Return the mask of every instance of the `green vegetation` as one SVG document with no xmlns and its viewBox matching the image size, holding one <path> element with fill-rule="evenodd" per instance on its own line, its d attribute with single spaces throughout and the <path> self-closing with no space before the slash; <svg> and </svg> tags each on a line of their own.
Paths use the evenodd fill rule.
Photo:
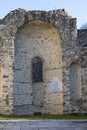
<svg viewBox="0 0 87 130">
<path fill-rule="evenodd" d="M 28 116 L 23 116 L 9 115 L 0 115 L 0 120 L 16 120 L 20 119 L 33 120 L 39 120 L 52 119 L 87 119 L 87 114 L 72 114 L 68 115 L 35 115 L 31 116 L 27 115 Z"/>
</svg>

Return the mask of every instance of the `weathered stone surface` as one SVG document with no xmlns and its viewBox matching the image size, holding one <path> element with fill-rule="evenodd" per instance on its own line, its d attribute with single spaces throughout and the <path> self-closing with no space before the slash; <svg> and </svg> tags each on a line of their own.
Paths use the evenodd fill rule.
<svg viewBox="0 0 87 130">
<path fill-rule="evenodd" d="M 87 130 L 87 121 L 85 120 L 81 121 L 83 120 L 66 120 L 68 121 L 60 120 L 47 120 L 41 121 L 43 120 L 39 121 L 31 121 L 21 120 L 23 121 L 19 120 L 15 121 L 14 120 L 12 121 L 1 121 L 0 124 L 0 130 Z"/>
<path fill-rule="evenodd" d="M 37 113 L 41 114 L 52 114 L 73 113 L 87 113 L 87 108 L 86 104 L 87 100 L 87 59 L 86 32 L 87 30 L 77 30 L 76 23 L 76 19 L 71 17 L 67 13 L 64 9 L 49 11 L 27 11 L 23 9 L 19 9 L 12 11 L 0 21 L 0 62 L 2 66 L 0 69 L 0 80 L 1 78 L 0 85 L 0 114 L 19 114 L 17 115 L 26 114 L 33 114 Z M 43 78 L 42 82 L 36 83 L 32 83 L 32 62 L 34 57 L 38 57 L 41 58 L 43 65 Z M 72 64 L 75 66 L 72 68 Z"/>
</svg>

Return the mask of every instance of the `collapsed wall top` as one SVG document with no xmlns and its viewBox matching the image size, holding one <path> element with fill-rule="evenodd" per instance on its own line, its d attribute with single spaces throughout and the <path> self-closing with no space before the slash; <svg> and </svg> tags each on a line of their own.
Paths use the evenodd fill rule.
<svg viewBox="0 0 87 130">
<path fill-rule="evenodd" d="M 54 21 L 61 18 L 64 19 L 72 19 L 72 17 L 68 15 L 68 13 L 63 9 L 56 10 L 50 11 L 41 11 L 37 10 L 31 11 L 27 11 L 23 9 L 19 9 L 21 8 L 14 10 L 9 13 L 1 20 L 1 24 L 14 25 L 18 26 L 20 24 L 19 21 L 22 23 L 23 22 L 27 20 L 37 19 L 48 20 L 50 19 Z"/>
</svg>

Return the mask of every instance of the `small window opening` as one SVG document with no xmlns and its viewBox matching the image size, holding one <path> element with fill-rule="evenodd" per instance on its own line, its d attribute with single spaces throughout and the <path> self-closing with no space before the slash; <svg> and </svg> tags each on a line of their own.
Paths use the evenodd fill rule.
<svg viewBox="0 0 87 130">
<path fill-rule="evenodd" d="M 42 82 L 42 61 L 39 57 L 35 57 L 32 62 L 32 81 L 33 83 Z"/>
</svg>

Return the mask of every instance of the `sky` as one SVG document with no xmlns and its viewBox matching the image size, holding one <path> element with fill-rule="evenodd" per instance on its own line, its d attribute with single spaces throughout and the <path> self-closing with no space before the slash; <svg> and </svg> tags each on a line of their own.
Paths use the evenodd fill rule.
<svg viewBox="0 0 87 130">
<path fill-rule="evenodd" d="M 81 24 L 85 24 L 87 21 L 87 0 L 0 0 L 0 19 L 1 19 L 11 11 L 18 8 L 22 8 L 28 11 L 29 10 L 47 10 L 47 11 L 49 10 L 64 9 L 68 12 L 68 14 L 74 18 L 77 18 L 77 28 L 79 28 L 83 25 Z"/>
</svg>

